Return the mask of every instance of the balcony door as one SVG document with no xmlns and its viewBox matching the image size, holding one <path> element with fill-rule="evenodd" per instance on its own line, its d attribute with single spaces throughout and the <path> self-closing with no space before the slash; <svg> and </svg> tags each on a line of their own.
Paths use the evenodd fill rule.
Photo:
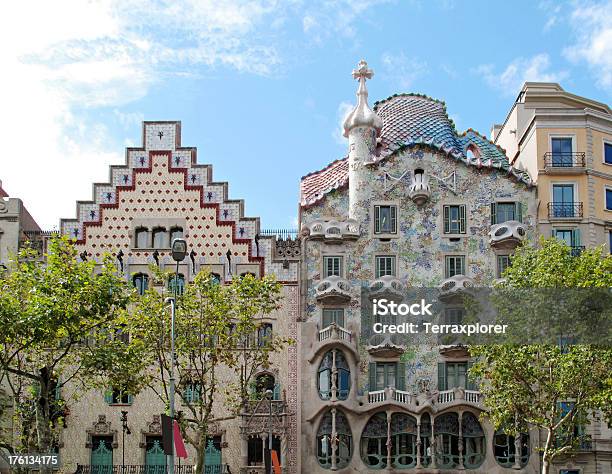
<svg viewBox="0 0 612 474">
<path fill-rule="evenodd" d="M 91 455 L 91 459 L 90 461 L 92 474 L 112 474 L 113 466 L 113 456 L 112 437 L 93 437 L 92 440 Z"/>
<path fill-rule="evenodd" d="M 574 185 L 570 184 L 555 184 L 553 187 L 553 203 L 554 217 L 574 217 L 575 213 L 574 208 Z"/>
<path fill-rule="evenodd" d="M 572 167 L 572 138 L 565 137 L 563 138 L 551 138 L 552 154 L 552 165 L 555 167 Z"/>
</svg>

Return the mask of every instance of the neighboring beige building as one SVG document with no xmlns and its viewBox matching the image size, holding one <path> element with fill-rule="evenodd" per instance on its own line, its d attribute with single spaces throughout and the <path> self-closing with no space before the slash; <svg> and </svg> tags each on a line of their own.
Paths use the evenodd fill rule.
<svg viewBox="0 0 612 474">
<path fill-rule="evenodd" d="M 144 122 L 143 127 L 143 147 L 126 149 L 126 164 L 111 167 L 109 183 L 94 183 L 92 201 L 77 203 L 77 219 L 61 220 L 61 232 L 76 239 L 80 257 L 98 261 L 106 253 L 114 254 L 119 268 L 140 292 L 151 284 L 148 273 L 151 264 L 174 270 L 170 249 L 172 239 L 181 236 L 187 240 L 189 254 L 179 267 L 180 281 L 190 281 L 201 269 L 209 268 L 222 283 L 247 272 L 259 276 L 273 274 L 283 285 L 283 307 L 264 319 L 274 334 L 298 339 L 298 274 L 299 244 L 297 240 L 278 240 L 273 236 L 260 235 L 259 219 L 243 216 L 243 201 L 228 199 L 228 183 L 213 181 L 212 166 L 196 164 L 196 148 L 181 147 L 180 122 Z M 125 463 L 131 465 L 164 466 L 160 443 L 160 414 L 166 411 L 163 404 L 150 390 L 132 397 L 116 391 L 91 391 L 69 406 L 66 427 L 62 433 L 60 451 L 65 472 L 73 472 L 78 465 L 121 465 L 123 453 L 121 411 L 127 411 L 131 434 L 125 436 Z M 208 455 L 209 474 L 221 473 L 217 466 L 228 465 L 233 473 L 263 473 L 263 448 L 268 432 L 268 402 L 258 407 L 254 403 L 240 418 L 212 423 Z M 273 430 L 274 448 L 280 452 L 280 460 L 286 473 L 297 473 L 299 456 L 298 369 L 298 347 L 294 345 L 273 356 L 271 369 L 258 375 L 267 378 L 266 384 L 275 391 Z M 214 411 L 216 419 L 229 415 L 221 395 Z M 187 446 L 191 456 L 184 464 L 195 464 L 195 455 Z M 187 387 L 184 396 L 193 397 L 195 392 Z M 178 411 L 182 397 L 177 397 Z"/>
<path fill-rule="evenodd" d="M 526 82 L 502 125 L 493 125 L 492 140 L 505 150 L 513 165 L 527 171 L 537 186 L 539 203 L 538 216 L 538 231 L 545 236 L 553 235 L 567 242 L 578 251 L 585 247 L 592 247 L 604 244 L 610 253 L 612 237 L 612 111 L 608 105 L 566 92 L 559 84 Z"/>
</svg>

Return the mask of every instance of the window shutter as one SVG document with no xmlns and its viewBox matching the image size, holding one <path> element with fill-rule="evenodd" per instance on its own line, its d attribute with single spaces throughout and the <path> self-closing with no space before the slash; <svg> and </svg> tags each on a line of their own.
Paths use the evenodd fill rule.
<svg viewBox="0 0 612 474">
<path fill-rule="evenodd" d="M 134 398 L 132 394 L 128 394 L 127 400 L 127 404 L 131 405 L 133 402 L 133 398 Z"/>
<path fill-rule="evenodd" d="M 104 394 L 105 402 L 108 404 L 112 404 L 113 402 L 113 392 L 112 388 L 108 388 L 105 392 Z"/>
<path fill-rule="evenodd" d="M 380 206 L 375 206 L 374 209 L 374 232 L 376 233 L 380 233 Z"/>
<path fill-rule="evenodd" d="M 523 222 L 522 211 L 522 203 L 520 202 L 516 202 L 515 205 L 515 218 L 517 221 L 522 223 Z"/>
<path fill-rule="evenodd" d="M 478 390 L 478 385 L 475 379 L 469 373 L 469 372 L 472 367 L 474 363 L 473 361 L 468 361 L 467 366 L 467 389 L 470 390 Z"/>
<path fill-rule="evenodd" d="M 369 391 L 371 392 L 376 390 L 376 363 L 369 363 Z"/>
<path fill-rule="evenodd" d="M 448 278 L 450 277 L 450 260 L 452 260 L 448 257 L 446 257 L 445 260 L 445 277 Z"/>
<path fill-rule="evenodd" d="M 438 363 L 438 391 L 442 391 L 447 390 L 446 373 L 446 369 L 445 365 L 447 364 L 443 363 Z"/>
<path fill-rule="evenodd" d="M 572 230 L 572 245 L 576 247 L 580 246 L 581 245 L 580 240 L 580 229 L 577 228 Z"/>
<path fill-rule="evenodd" d="M 465 233 L 466 231 L 466 206 L 464 205 L 460 205 L 462 206 L 459 206 L 460 229 L 460 233 Z"/>
<path fill-rule="evenodd" d="M 405 363 L 403 362 L 398 362 L 397 365 L 397 382 L 396 389 L 404 391 L 405 389 L 405 374 L 406 370 Z"/>
<path fill-rule="evenodd" d="M 497 222 L 496 207 L 496 203 L 492 203 L 490 204 L 491 214 L 491 225 L 495 225 Z"/>
<path fill-rule="evenodd" d="M 331 323 L 331 311 L 329 310 L 323 309 L 322 312 L 322 327 L 321 329 L 328 327 Z"/>
<path fill-rule="evenodd" d="M 450 233 L 450 210 L 449 206 L 444 206 L 443 209 L 443 221 L 444 233 Z"/>
<path fill-rule="evenodd" d="M 273 395 L 273 400 L 280 400 L 281 398 L 281 392 L 280 383 L 276 383 L 274 386 Z"/>
<path fill-rule="evenodd" d="M 396 224 L 397 226 L 397 218 L 396 214 L 397 210 L 396 206 L 390 206 L 390 225 L 391 233 L 396 233 L 397 229 Z"/>
</svg>

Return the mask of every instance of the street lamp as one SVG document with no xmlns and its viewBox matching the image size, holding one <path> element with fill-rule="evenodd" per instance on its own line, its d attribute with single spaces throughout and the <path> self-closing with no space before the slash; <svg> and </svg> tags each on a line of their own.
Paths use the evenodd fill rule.
<svg viewBox="0 0 612 474">
<path fill-rule="evenodd" d="M 125 472 L 125 434 L 131 435 L 131 432 L 127 423 L 128 419 L 128 411 L 121 411 L 121 415 L 120 420 L 122 424 L 122 472 Z"/>
<path fill-rule="evenodd" d="M 175 375 L 174 371 L 175 357 L 175 328 L 176 306 L 176 300 L 178 292 L 178 275 L 179 265 L 185 258 L 187 254 L 187 244 L 185 239 L 181 238 L 176 238 L 172 241 L 171 250 L 172 257 L 176 264 L 176 268 L 174 278 L 174 297 L 166 300 L 170 302 L 171 308 L 171 358 L 169 384 L 169 394 L 170 416 L 172 424 L 172 428 L 170 432 L 172 451 L 168 461 L 168 473 L 174 474 L 174 431 L 175 401 Z"/>
<path fill-rule="evenodd" d="M 268 443 L 268 449 L 269 469 L 268 474 L 273 474 L 272 459 L 272 408 L 273 392 L 270 388 L 265 391 L 265 396 L 269 403 L 269 420 Z"/>
</svg>

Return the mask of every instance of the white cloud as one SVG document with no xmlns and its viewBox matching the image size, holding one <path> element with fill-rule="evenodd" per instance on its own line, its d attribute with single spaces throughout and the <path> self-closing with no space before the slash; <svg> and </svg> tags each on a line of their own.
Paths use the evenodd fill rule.
<svg viewBox="0 0 612 474">
<path fill-rule="evenodd" d="M 402 51 L 398 54 L 394 54 L 387 52 L 383 54 L 381 61 L 383 65 L 383 77 L 391 81 L 401 88 L 406 89 L 412 88 L 417 79 L 425 75 L 428 71 L 428 67 L 427 63 L 416 58 L 407 57 Z"/>
<path fill-rule="evenodd" d="M 355 108 L 355 104 L 344 101 L 339 104 L 337 110 L 336 117 L 336 121 L 337 125 L 334 129 L 332 135 L 334 139 L 338 144 L 346 146 L 348 144 L 347 140 L 344 136 L 344 122 L 349 113 Z"/>
<path fill-rule="evenodd" d="M 609 91 L 612 86 L 612 0 L 601 3 L 576 3 L 569 20 L 576 37 L 576 43 L 564 50 L 564 55 L 573 62 L 578 63 L 582 61 L 586 62 L 591 69 L 599 86 Z"/>
<path fill-rule="evenodd" d="M 491 88 L 499 90 L 505 95 L 511 96 L 518 93 L 523 84 L 528 81 L 545 82 L 560 82 L 568 76 L 567 71 L 551 71 L 550 59 L 548 55 L 543 53 L 534 56 L 530 58 L 524 58 L 520 57 L 515 59 L 501 72 L 495 72 L 493 65 L 480 65 L 473 71 L 477 74 L 480 75 Z"/>
</svg>

